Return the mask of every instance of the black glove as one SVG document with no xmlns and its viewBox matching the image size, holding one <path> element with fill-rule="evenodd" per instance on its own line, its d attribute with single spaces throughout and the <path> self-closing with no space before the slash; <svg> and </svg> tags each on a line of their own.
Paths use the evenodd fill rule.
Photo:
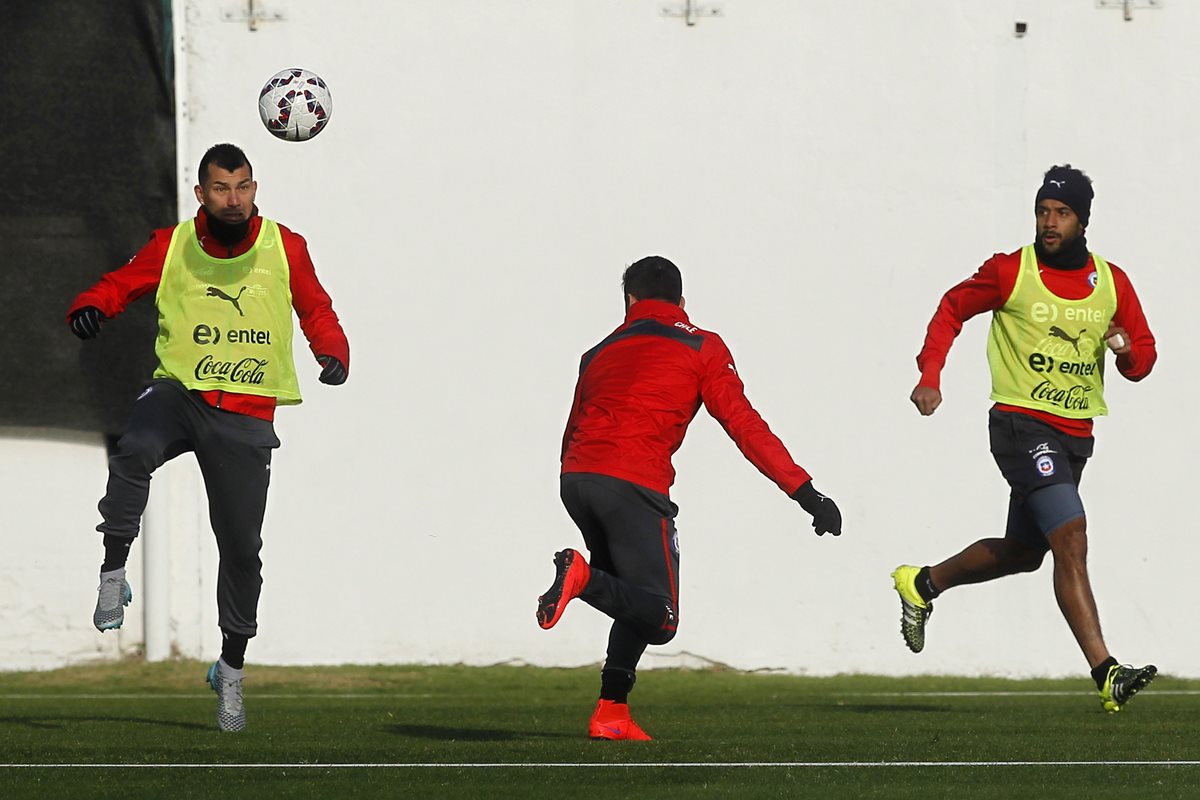
<svg viewBox="0 0 1200 800">
<path fill-rule="evenodd" d="M 799 503 L 801 507 L 813 517 L 813 527 L 818 536 L 830 531 L 835 536 L 841 535 L 842 529 L 842 519 L 840 511 L 832 499 L 822 494 L 815 489 L 810 479 L 790 496 Z"/>
<path fill-rule="evenodd" d="M 106 319 L 99 309 L 93 306 L 86 306 L 71 313 L 69 323 L 72 331 L 79 339 L 86 340 L 95 338 L 100 331 L 101 323 Z"/>
<path fill-rule="evenodd" d="M 330 385 L 341 385 L 347 380 L 348 372 L 346 368 L 341 361 L 330 355 L 321 355 L 317 357 L 317 361 L 322 365 L 323 369 L 319 377 L 320 382 Z"/>
</svg>

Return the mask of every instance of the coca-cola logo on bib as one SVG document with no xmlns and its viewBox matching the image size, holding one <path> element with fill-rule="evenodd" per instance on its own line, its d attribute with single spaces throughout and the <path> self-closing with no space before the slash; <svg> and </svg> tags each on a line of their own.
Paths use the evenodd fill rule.
<svg viewBox="0 0 1200 800">
<path fill-rule="evenodd" d="M 265 378 L 265 368 L 269 362 L 265 359 L 248 357 L 237 360 L 219 360 L 210 355 L 205 355 L 196 364 L 194 374 L 196 379 L 202 381 L 214 381 L 246 385 L 261 385 Z"/>
</svg>

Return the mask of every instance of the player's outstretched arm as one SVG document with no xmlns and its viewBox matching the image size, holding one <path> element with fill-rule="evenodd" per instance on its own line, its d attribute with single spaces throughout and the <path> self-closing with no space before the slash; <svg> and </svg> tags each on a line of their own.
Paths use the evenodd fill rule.
<svg viewBox="0 0 1200 800">
<path fill-rule="evenodd" d="M 85 340 L 95 338 L 100 331 L 102 323 L 120 314 L 130 303 L 157 288 L 160 281 L 164 262 L 174 228 L 154 230 L 148 243 L 123 266 L 103 275 L 97 283 L 76 297 L 67 312 L 67 322 L 74 335 Z"/>
<path fill-rule="evenodd" d="M 940 390 L 932 387 L 918 385 L 910 395 L 910 399 L 914 404 L 921 415 L 926 416 L 932 415 L 942 402 L 942 396 Z"/>
<path fill-rule="evenodd" d="M 832 499 L 824 495 L 815 489 L 813 482 L 809 480 L 798 488 L 791 496 L 807 512 L 813 517 L 812 526 L 819 537 L 828 531 L 835 536 L 840 536 L 842 531 L 842 518 L 840 510 Z"/>
</svg>

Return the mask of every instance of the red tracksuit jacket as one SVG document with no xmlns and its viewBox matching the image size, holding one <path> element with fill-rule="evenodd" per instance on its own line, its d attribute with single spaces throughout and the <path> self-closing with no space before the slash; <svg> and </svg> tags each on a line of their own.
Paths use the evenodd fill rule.
<svg viewBox="0 0 1200 800">
<path fill-rule="evenodd" d="M 304 238 L 280 224 L 279 229 L 288 261 L 294 309 L 314 355 L 332 355 L 349 369 L 349 345 L 328 295 L 319 282 Z M 160 282 L 166 256 L 175 226 L 154 230 L 148 243 L 123 266 L 104 275 L 99 282 L 78 296 L 68 310 L 68 315 L 83 307 L 94 306 L 110 319 L 120 313 L 134 300 L 155 290 Z M 217 391 L 196 391 L 209 404 L 224 410 L 269 420 L 273 419 L 276 403 L 274 398 Z M 221 244 L 210 235 L 205 214 L 199 211 L 195 217 L 196 235 L 206 253 L 217 258 L 233 258 L 248 251 L 258 236 L 262 219 L 255 208 L 246 238 L 232 247 Z"/>
<path fill-rule="evenodd" d="M 1021 250 L 1006 254 L 996 254 L 984 263 L 974 275 L 949 290 L 943 297 L 928 327 L 923 347 L 916 359 L 921 375 L 918 385 L 940 389 L 940 374 L 951 346 L 965 321 L 978 314 L 1001 308 L 1013 291 L 1020 265 Z M 1117 302 L 1113 323 L 1127 331 L 1131 345 L 1131 351 L 1115 359 L 1117 370 L 1128 380 L 1139 381 L 1150 373 L 1157 359 L 1156 343 L 1133 287 L 1123 270 L 1110 262 Z M 1090 258 L 1088 264 L 1077 270 L 1054 269 L 1039 263 L 1041 281 L 1051 293 L 1068 300 L 1083 299 L 1094 291 L 1088 279 L 1096 270 Z M 1086 437 L 1092 435 L 1092 419 L 1075 420 L 1033 409 L 997 404 L 997 408 L 1031 415 L 1070 435 Z"/>
<path fill-rule="evenodd" d="M 563 473 L 598 473 L 625 480 L 667 495 L 676 475 L 670 458 L 681 445 L 688 426 L 702 404 L 723 427 L 749 461 L 789 495 L 810 479 L 748 401 L 728 347 L 717 334 L 694 327 L 681 307 L 661 300 L 642 300 L 630 307 L 624 323 L 582 357 L 574 400 L 564 436 L 561 458 Z"/>
</svg>

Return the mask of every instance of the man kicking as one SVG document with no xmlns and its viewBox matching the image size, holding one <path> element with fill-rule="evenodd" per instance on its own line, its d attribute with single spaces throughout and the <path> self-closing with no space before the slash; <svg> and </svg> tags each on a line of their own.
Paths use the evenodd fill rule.
<svg viewBox="0 0 1200 800">
<path fill-rule="evenodd" d="M 577 597 L 613 619 L 599 698 L 588 729 L 592 739 L 651 739 L 631 718 L 628 701 L 641 655 L 649 644 L 662 645 L 674 638 L 679 620 L 679 547 L 674 521 L 678 508 L 668 497 L 675 475 L 671 460 L 701 404 L 718 420 L 748 460 L 812 516 L 815 533 L 841 535 L 842 519 L 836 504 L 815 489 L 808 473 L 798 465 L 748 401 L 729 350 L 718 335 L 694 326 L 684 311 L 681 273 L 669 259 L 651 255 L 629 266 L 623 277 L 626 314 L 624 323 L 582 357 L 574 400 L 562 443 L 561 500 L 582 534 L 592 562 L 572 548 L 554 554 L 556 573 L 552 586 L 538 601 L 537 619 L 542 628 L 550 629 L 559 621 L 568 602 Z"/>
</svg>

